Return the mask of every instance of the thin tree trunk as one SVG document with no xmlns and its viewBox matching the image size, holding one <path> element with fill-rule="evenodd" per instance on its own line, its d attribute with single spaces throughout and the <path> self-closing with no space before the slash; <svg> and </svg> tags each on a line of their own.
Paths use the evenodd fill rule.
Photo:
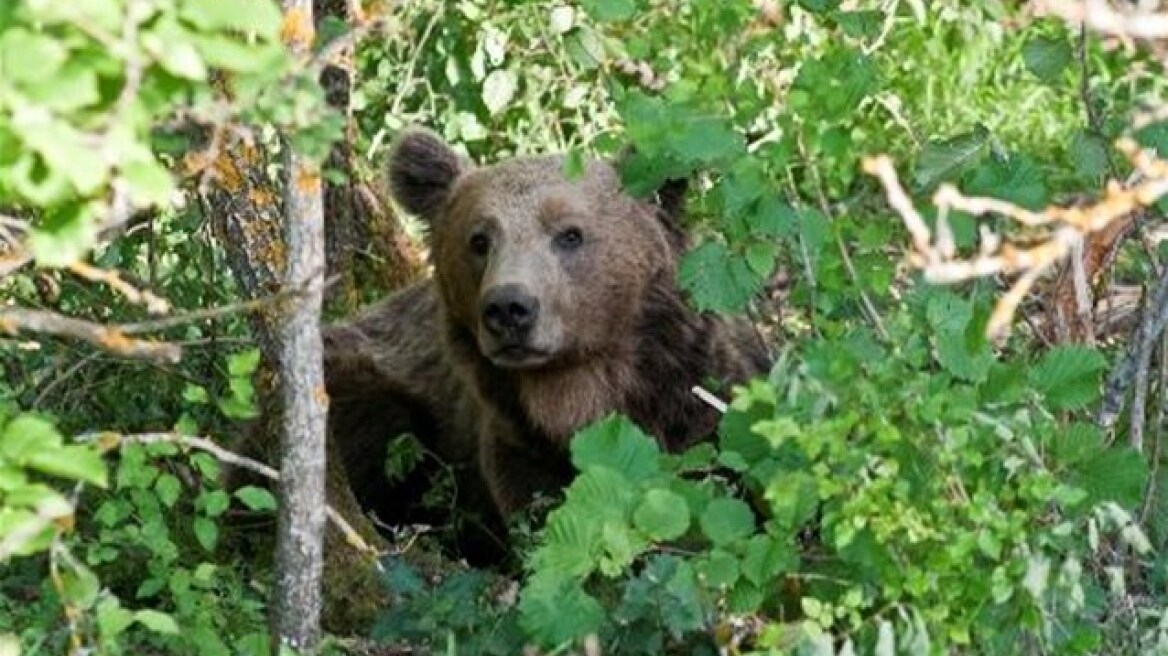
<svg viewBox="0 0 1168 656">
<path fill-rule="evenodd" d="M 278 327 L 277 349 L 282 408 L 280 486 L 274 598 L 274 628 L 280 643 L 302 652 L 314 653 L 319 638 L 322 598 L 323 542 L 325 519 L 326 428 L 328 398 L 324 386 L 321 337 L 319 327 L 322 298 L 322 279 L 325 271 L 322 181 L 319 165 L 297 153 L 290 142 L 283 144 L 285 157 L 284 222 L 287 247 L 286 287 L 306 290 L 290 306 Z M 295 55 L 303 57 L 310 52 L 313 29 L 311 0 L 284 0 L 286 21 L 302 21 L 298 28 L 285 31 L 293 36 L 288 45 Z"/>
</svg>

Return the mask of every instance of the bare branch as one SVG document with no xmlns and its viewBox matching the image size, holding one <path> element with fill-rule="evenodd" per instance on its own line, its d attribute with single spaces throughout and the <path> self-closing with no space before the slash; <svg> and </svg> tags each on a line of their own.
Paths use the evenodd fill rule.
<svg viewBox="0 0 1168 656">
<path fill-rule="evenodd" d="M 124 280 L 117 271 L 104 270 L 80 261 L 76 261 L 68 266 L 69 270 L 76 275 L 92 282 L 104 283 L 116 292 L 123 296 L 132 303 L 144 305 L 151 314 L 167 314 L 171 308 L 169 301 L 158 296 L 147 290 L 140 290 Z"/>
<path fill-rule="evenodd" d="M 987 335 L 995 340 L 1005 336 L 1018 305 L 1040 277 L 1080 244 L 1090 234 L 1101 231 L 1168 194 L 1168 163 L 1143 150 L 1131 139 L 1122 139 L 1115 145 L 1130 161 L 1143 179 L 1126 187 L 1112 181 L 1103 198 L 1085 207 L 1052 207 L 1036 212 L 999 199 L 965 196 L 952 185 L 942 185 L 933 197 L 939 216 L 936 234 L 925 223 L 900 184 L 891 161 L 887 156 L 868 158 L 863 163 L 864 171 L 879 179 L 884 187 L 889 203 L 900 216 L 911 235 L 914 249 L 908 254 L 909 264 L 922 270 L 926 281 L 945 284 L 1000 274 L 1019 275 L 1009 292 L 1000 300 L 987 325 Z M 981 247 L 978 255 L 965 260 L 958 256 L 945 218 L 952 209 L 976 216 L 995 214 L 1008 218 L 1026 227 L 1045 231 L 1035 244 L 1023 246 L 1006 240 L 983 225 L 981 229 Z"/>
<path fill-rule="evenodd" d="M 77 339 L 87 342 L 101 349 L 126 357 L 140 358 L 174 364 L 181 360 L 181 348 L 173 344 L 129 337 L 125 332 L 116 327 L 111 327 L 46 311 L 17 308 L 1 308 L 0 313 L 0 331 L 12 335 L 22 332 L 33 332 Z"/>
</svg>

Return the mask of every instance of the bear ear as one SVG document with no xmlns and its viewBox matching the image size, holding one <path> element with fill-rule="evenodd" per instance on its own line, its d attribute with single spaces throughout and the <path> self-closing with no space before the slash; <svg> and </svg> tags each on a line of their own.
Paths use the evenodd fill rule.
<svg viewBox="0 0 1168 656">
<path fill-rule="evenodd" d="M 409 128 L 396 139 L 389 156 L 388 179 L 391 192 L 396 202 L 409 212 L 429 223 L 433 222 L 447 200 L 455 181 L 469 167 L 455 151 L 433 132 L 422 128 Z"/>
</svg>

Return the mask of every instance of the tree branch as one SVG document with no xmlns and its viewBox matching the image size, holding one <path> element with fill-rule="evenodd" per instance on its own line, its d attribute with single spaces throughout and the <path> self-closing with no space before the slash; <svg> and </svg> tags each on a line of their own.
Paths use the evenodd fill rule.
<svg viewBox="0 0 1168 656">
<path fill-rule="evenodd" d="M 121 328 L 107 326 L 46 311 L 17 308 L 2 308 L 0 312 L 0 332 L 16 335 L 21 332 L 34 332 L 82 340 L 104 350 L 127 357 L 140 358 L 173 364 L 181 360 L 181 348 L 172 344 L 129 337 Z"/>
</svg>

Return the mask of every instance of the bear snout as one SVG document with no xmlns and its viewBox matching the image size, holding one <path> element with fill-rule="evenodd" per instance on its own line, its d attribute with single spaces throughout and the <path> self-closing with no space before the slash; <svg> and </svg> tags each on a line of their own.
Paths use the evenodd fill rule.
<svg viewBox="0 0 1168 656">
<path fill-rule="evenodd" d="M 521 345 L 527 338 L 539 316 L 539 300 L 524 290 L 519 284 L 505 284 L 490 289 L 481 298 L 480 305 L 482 325 L 495 337 L 510 345 Z"/>
</svg>

